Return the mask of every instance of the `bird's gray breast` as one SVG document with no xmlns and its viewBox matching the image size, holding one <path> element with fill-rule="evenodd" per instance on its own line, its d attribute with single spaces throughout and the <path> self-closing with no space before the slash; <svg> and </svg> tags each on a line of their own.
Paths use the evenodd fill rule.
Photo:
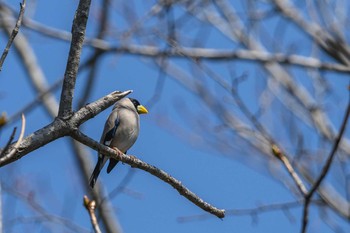
<svg viewBox="0 0 350 233">
<path fill-rule="evenodd" d="M 139 132 L 139 116 L 137 112 L 129 109 L 120 109 L 118 113 L 119 117 L 119 125 L 116 131 L 115 137 L 112 140 L 111 145 L 112 147 L 116 147 L 123 152 L 126 152 L 135 142 L 138 136 Z"/>
</svg>

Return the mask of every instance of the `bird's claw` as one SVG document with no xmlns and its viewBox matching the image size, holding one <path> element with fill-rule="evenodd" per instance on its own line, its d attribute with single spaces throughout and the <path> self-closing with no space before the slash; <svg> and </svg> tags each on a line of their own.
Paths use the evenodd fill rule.
<svg viewBox="0 0 350 233">
<path fill-rule="evenodd" d="M 120 151 L 117 147 L 111 147 L 112 149 L 116 151 L 118 155 L 120 155 L 124 154 L 124 153 Z"/>
</svg>

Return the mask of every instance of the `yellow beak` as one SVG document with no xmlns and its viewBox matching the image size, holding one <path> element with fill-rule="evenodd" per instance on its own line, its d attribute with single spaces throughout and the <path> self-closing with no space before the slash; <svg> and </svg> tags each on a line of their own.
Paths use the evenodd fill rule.
<svg viewBox="0 0 350 233">
<path fill-rule="evenodd" d="M 140 114 L 147 114 L 148 112 L 148 110 L 142 105 L 138 105 L 137 108 L 137 112 Z"/>
</svg>

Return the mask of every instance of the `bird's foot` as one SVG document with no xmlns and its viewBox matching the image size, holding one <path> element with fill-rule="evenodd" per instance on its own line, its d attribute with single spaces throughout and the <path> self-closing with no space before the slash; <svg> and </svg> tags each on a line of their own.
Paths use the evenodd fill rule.
<svg viewBox="0 0 350 233">
<path fill-rule="evenodd" d="M 120 151 L 117 147 L 111 147 L 112 149 L 116 151 L 118 155 L 123 155 L 124 153 Z"/>
</svg>

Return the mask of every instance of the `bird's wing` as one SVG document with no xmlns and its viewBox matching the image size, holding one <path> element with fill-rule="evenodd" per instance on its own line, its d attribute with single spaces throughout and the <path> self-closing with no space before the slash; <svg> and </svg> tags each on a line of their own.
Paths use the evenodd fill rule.
<svg viewBox="0 0 350 233">
<path fill-rule="evenodd" d="M 120 122 L 117 111 L 113 110 L 111 114 L 109 116 L 105 124 L 103 133 L 102 134 L 100 141 L 100 143 L 105 144 L 103 145 L 109 146 L 115 134 Z M 90 178 L 90 186 L 93 188 L 102 169 L 106 162 L 107 162 L 108 158 L 102 154 L 99 154 L 98 161 L 92 174 Z"/>
<path fill-rule="evenodd" d="M 118 114 L 116 110 L 114 110 L 110 115 L 106 121 L 103 133 L 101 137 L 100 143 L 105 144 L 103 145 L 109 146 L 115 135 L 120 122 L 120 120 Z"/>
<path fill-rule="evenodd" d="M 118 114 L 117 109 L 116 108 L 115 110 L 113 110 L 106 122 L 104 132 L 101 139 L 101 143 L 102 143 L 105 145 L 110 146 L 110 145 L 112 141 L 115 136 L 117 129 L 120 123 L 120 118 Z M 109 172 L 115 167 L 118 162 L 118 161 L 112 158 L 110 158 L 110 161 L 107 169 L 107 173 L 111 173 Z M 107 160 L 103 155 L 103 162 L 105 163 Z"/>
</svg>

